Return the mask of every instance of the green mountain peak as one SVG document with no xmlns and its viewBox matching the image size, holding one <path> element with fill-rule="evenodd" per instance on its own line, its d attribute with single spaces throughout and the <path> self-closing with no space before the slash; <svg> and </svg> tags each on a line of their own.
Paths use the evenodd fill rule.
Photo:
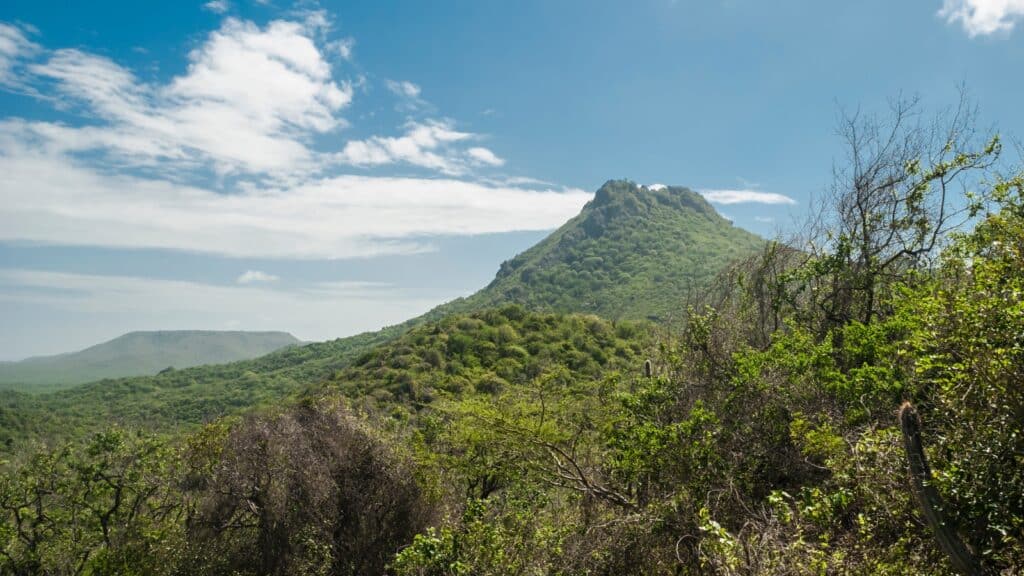
<svg viewBox="0 0 1024 576">
<path fill-rule="evenodd" d="M 718 213 L 701 195 L 685 187 L 671 186 L 641 186 L 627 180 L 611 180 L 601 186 L 579 214 L 532 248 L 501 264 L 495 279 L 480 292 L 441 307 L 427 316 L 436 317 L 447 313 L 471 311 L 507 303 L 516 303 L 541 311 L 594 313 L 609 318 L 665 320 L 680 316 L 687 294 L 704 288 L 728 263 L 753 254 L 765 241 L 750 232 L 735 227 Z"/>
</svg>

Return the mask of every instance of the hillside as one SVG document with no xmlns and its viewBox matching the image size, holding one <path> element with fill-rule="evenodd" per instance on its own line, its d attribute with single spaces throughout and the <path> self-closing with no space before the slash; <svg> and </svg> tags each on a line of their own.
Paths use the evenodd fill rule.
<svg viewBox="0 0 1024 576">
<path fill-rule="evenodd" d="M 246 408 L 275 401 L 328 380 L 360 359 L 387 352 L 373 349 L 412 330 L 417 334 L 447 325 L 450 317 L 472 315 L 513 303 L 528 311 L 595 314 L 605 319 L 663 320 L 678 318 L 691 291 L 699 292 L 724 266 L 757 250 L 763 240 L 728 223 L 697 193 L 678 187 L 654 189 L 623 181 L 611 181 L 602 186 L 581 213 L 530 249 L 502 265 L 494 281 L 472 296 L 441 305 L 422 316 L 376 332 L 283 350 L 261 358 L 217 366 L 204 366 L 156 375 L 96 382 L 53 394 L 34 397 L 12 392 L 0 397 L 0 441 L 16 442 L 28 438 L 49 438 L 56 431 L 65 436 L 92 429 L 104 422 L 141 424 L 158 429 L 202 422 Z M 377 394 L 393 393 L 399 387 L 432 380 L 424 363 L 415 362 L 425 373 L 386 370 L 370 378 L 347 374 L 345 389 L 359 384 L 360 390 Z"/>
<path fill-rule="evenodd" d="M 535 314 L 514 306 L 467 315 L 456 315 L 420 326 L 397 337 L 386 331 L 281 350 L 256 359 L 220 365 L 208 365 L 147 376 L 100 381 L 49 394 L 33 395 L 9 391 L 0 393 L 0 444 L 15 452 L 22 441 L 65 439 L 85 436 L 112 423 L 161 431 L 187 428 L 252 407 L 274 403 L 298 393 L 338 389 L 352 398 L 395 399 L 404 404 L 428 397 L 438 390 L 448 390 L 483 377 L 497 387 L 502 381 L 528 377 L 542 366 L 558 363 L 583 376 L 592 376 L 626 361 L 636 366 L 641 348 L 649 341 L 650 328 L 630 323 L 615 325 L 594 317 Z"/>
<path fill-rule="evenodd" d="M 565 368 L 576 380 L 596 379 L 610 370 L 630 370 L 637 374 L 641 372 L 645 350 L 651 349 L 656 329 L 650 322 L 608 321 L 592 315 L 536 313 L 515 304 L 468 314 L 457 314 L 413 328 L 398 338 L 364 353 L 349 366 L 336 372 L 331 379 L 310 391 L 338 390 L 348 397 L 372 404 L 422 405 L 438 397 L 473 392 L 495 394 L 514 385 L 522 385 L 557 367 Z"/>
<path fill-rule="evenodd" d="M 51 356 L 30 358 L 19 362 L 0 363 L 0 387 L 34 392 L 62 388 L 106 378 L 119 378 L 155 374 L 170 367 L 177 369 L 207 364 L 217 364 L 255 358 L 285 347 L 302 343 L 290 334 L 283 332 L 203 331 L 139 331 L 128 333 L 109 341 L 75 352 Z"/>
<path fill-rule="evenodd" d="M 536 310 L 591 313 L 612 319 L 647 319 L 665 321 L 679 317 L 687 297 L 698 293 L 728 264 L 756 252 L 765 242 L 756 235 L 734 226 L 724 218 L 698 193 L 683 187 L 648 187 L 622 180 L 606 182 L 578 215 L 535 246 L 501 265 L 495 279 L 484 289 L 469 297 L 451 302 L 432 312 L 431 316 L 482 309 L 505 303 L 517 303 Z"/>
</svg>

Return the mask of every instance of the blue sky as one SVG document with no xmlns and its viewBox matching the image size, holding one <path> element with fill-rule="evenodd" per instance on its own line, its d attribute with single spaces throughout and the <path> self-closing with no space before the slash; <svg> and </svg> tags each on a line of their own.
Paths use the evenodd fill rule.
<svg viewBox="0 0 1024 576">
<path fill-rule="evenodd" d="M 839 2 L 730 0 L 346 2 L 224 0 L 209 2 L 59 2 L 6 0 L 0 11 L 0 360 L 73 350 L 137 329 L 281 329 L 315 341 L 393 324 L 486 284 L 500 264 L 576 213 L 601 183 L 611 178 L 684 185 L 701 191 L 737 224 L 768 237 L 800 214 L 827 183 L 842 150 L 833 128 L 839 109 L 880 110 L 897 94 L 920 94 L 929 110 L 953 104 L 963 83 L 981 107 L 981 122 L 1011 136 L 1021 134 L 1024 54 L 1024 0 L 940 0 Z"/>
</svg>

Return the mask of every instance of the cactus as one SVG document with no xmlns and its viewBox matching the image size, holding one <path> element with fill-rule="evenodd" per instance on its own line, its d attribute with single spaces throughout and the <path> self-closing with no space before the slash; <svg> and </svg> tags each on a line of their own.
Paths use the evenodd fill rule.
<svg viewBox="0 0 1024 576">
<path fill-rule="evenodd" d="M 977 559 L 966 545 L 959 537 L 955 530 L 943 513 L 943 501 L 934 486 L 921 438 L 921 421 L 913 405 L 905 401 L 899 409 L 899 419 L 909 466 L 914 492 L 923 516 L 931 528 L 942 551 L 948 556 L 954 569 L 963 576 L 972 576 L 985 574 Z"/>
<path fill-rule="evenodd" d="M 653 367 L 651 359 L 647 359 L 644 364 L 644 373 L 645 377 L 650 378 L 653 376 Z"/>
</svg>

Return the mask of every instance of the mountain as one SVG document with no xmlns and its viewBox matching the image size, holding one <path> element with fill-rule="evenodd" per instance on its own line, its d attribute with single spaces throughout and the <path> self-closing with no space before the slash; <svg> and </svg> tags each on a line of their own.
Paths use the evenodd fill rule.
<svg viewBox="0 0 1024 576">
<path fill-rule="evenodd" d="M 533 310 L 591 313 L 610 319 L 649 319 L 662 322 L 681 316 L 687 297 L 698 293 L 730 263 L 755 253 L 765 241 L 725 220 L 701 195 L 685 187 L 640 186 L 624 179 L 606 182 L 578 215 L 533 247 L 501 265 L 495 279 L 485 288 L 469 297 L 453 301 L 428 314 L 428 318 L 483 309 L 507 303 L 519 303 Z"/>
<path fill-rule="evenodd" d="M 283 332 L 202 331 L 139 331 L 128 333 L 112 340 L 76 352 L 0 364 L 0 387 L 32 391 L 51 390 L 107 378 L 151 375 L 168 368 L 184 368 L 206 364 L 216 364 L 255 358 L 285 347 L 302 343 L 290 334 Z"/>
<path fill-rule="evenodd" d="M 754 253 L 765 241 L 722 218 L 699 194 L 682 187 L 650 188 L 623 181 L 611 181 L 602 186 L 578 215 L 535 246 L 501 265 L 495 280 L 476 294 L 444 304 L 419 317 L 379 331 L 277 351 L 259 358 L 220 365 L 197 367 L 154 375 L 96 382 L 50 394 L 30 395 L 9 391 L 0 395 L 0 442 L 13 445 L 25 439 L 80 435 L 112 422 L 163 429 L 203 422 L 257 405 L 270 403 L 334 380 L 343 390 L 357 383 L 360 394 L 400 394 L 437 380 L 427 364 L 403 351 L 415 345 L 388 346 L 410 333 L 414 338 L 427 337 L 434 331 L 450 332 L 451 319 L 472 325 L 490 310 L 517 303 L 544 331 L 573 322 L 539 320 L 531 315 L 537 312 L 588 313 L 614 320 L 668 320 L 682 315 L 688 294 L 701 291 L 728 263 Z M 370 376 L 368 360 L 379 355 L 378 368 L 394 368 Z M 456 340 L 465 341 L 467 337 L 460 328 Z M 354 366 L 367 368 L 354 373 L 345 371 Z M 528 358 L 537 350 L 525 349 Z"/>
</svg>

